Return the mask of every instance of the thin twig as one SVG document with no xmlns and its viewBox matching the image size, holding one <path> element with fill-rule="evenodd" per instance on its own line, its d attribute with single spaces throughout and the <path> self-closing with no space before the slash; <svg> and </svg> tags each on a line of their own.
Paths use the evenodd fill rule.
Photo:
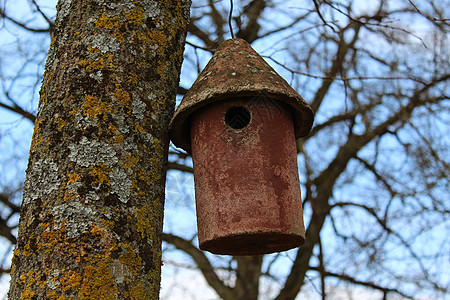
<svg viewBox="0 0 450 300">
<path fill-rule="evenodd" d="M 436 21 L 442 22 L 446 22 L 450 20 L 450 19 L 440 19 L 431 17 L 422 12 L 411 0 L 408 0 L 408 1 L 414 8 L 418 13 L 422 15 L 429 20 L 433 22 L 438 22 Z"/>
<path fill-rule="evenodd" d="M 46 21 L 48 22 L 50 31 L 52 31 L 52 29 L 54 25 L 54 24 L 50 19 L 50 17 L 49 19 L 40 8 L 38 4 L 37 4 L 35 0 L 32 0 L 32 2 L 37 10 Z"/>
<path fill-rule="evenodd" d="M 51 32 L 51 28 L 40 28 L 42 29 L 28 27 L 28 26 L 24 24 L 19 22 L 12 18 L 6 15 L 6 14 L 3 9 L 0 9 L 0 17 L 8 20 L 18 26 L 26 30 L 37 33 L 47 33 Z"/>
<path fill-rule="evenodd" d="M 324 18 L 320 11 L 320 6 L 318 2 L 316 1 L 318 0 L 313 0 L 316 10 L 317 13 L 324 24 L 325 25 L 331 29 L 332 31 L 336 33 L 336 30 L 330 25 L 329 24 Z"/>
<path fill-rule="evenodd" d="M 289 71 L 289 72 L 310 77 L 312 78 L 328 80 L 339 80 L 343 81 L 358 80 L 409 80 L 423 84 L 427 83 L 419 79 L 408 77 L 394 76 L 396 77 L 390 76 L 386 77 L 380 76 L 366 76 L 344 77 L 335 77 L 316 75 L 299 71 L 298 70 L 294 70 L 288 67 L 269 56 L 262 56 L 265 58 L 269 59 L 278 65 Z"/>
</svg>

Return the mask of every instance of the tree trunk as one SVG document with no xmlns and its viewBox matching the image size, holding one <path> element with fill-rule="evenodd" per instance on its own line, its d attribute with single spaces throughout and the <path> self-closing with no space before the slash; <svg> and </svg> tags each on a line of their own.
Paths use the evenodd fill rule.
<svg viewBox="0 0 450 300">
<path fill-rule="evenodd" d="M 17 247 L 14 252 L 10 299 L 158 299 L 160 284 L 161 250 L 165 174 L 167 161 L 168 140 L 167 127 L 173 111 L 189 14 L 190 0 L 152 1 L 60 0 L 58 6 L 58 12 L 41 93 L 39 108 L 31 148 L 20 221 Z"/>
<path fill-rule="evenodd" d="M 261 274 L 261 270 L 263 259 L 263 255 L 259 255 L 255 256 L 236 256 L 234 257 L 238 264 L 236 272 L 236 285 L 234 291 L 236 296 L 235 299 L 257 300 L 259 293 L 259 283 Z"/>
</svg>

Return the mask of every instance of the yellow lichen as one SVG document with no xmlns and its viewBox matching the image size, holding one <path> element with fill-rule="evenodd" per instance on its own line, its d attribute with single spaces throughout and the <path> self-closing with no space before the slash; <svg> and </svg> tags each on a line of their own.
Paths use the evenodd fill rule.
<svg viewBox="0 0 450 300">
<path fill-rule="evenodd" d="M 91 72 L 95 71 L 96 70 L 103 69 L 105 66 L 105 62 L 103 57 L 102 57 L 97 60 L 88 60 L 84 59 L 79 62 L 79 65 L 86 68 L 86 71 Z"/>
<path fill-rule="evenodd" d="M 129 155 L 126 160 L 126 161 L 123 166 L 125 168 L 131 168 L 136 165 L 139 161 L 140 158 L 137 156 L 133 156 Z"/>
<path fill-rule="evenodd" d="M 115 143 L 123 144 L 124 140 L 124 136 L 122 135 L 116 135 L 118 136 L 114 136 L 113 141 Z"/>
<path fill-rule="evenodd" d="M 30 300 L 34 297 L 35 293 L 35 292 L 30 290 L 30 289 L 26 288 L 28 289 L 25 289 L 22 293 L 20 297 L 20 300 Z"/>
<path fill-rule="evenodd" d="M 67 120 L 66 120 L 62 118 L 58 118 L 56 121 L 56 122 L 58 125 L 58 130 L 60 130 L 68 123 Z"/>
<path fill-rule="evenodd" d="M 144 132 L 145 132 L 145 130 L 140 124 L 136 124 L 135 127 L 136 131 L 141 133 Z"/>
<path fill-rule="evenodd" d="M 92 46 L 89 46 L 89 50 L 87 51 L 94 53 L 98 53 L 101 51 L 99 49 Z"/>
<path fill-rule="evenodd" d="M 144 282 L 140 281 L 135 285 L 130 287 L 130 293 L 129 295 L 131 300 L 138 300 L 145 299 L 149 299 L 149 292 L 147 286 Z"/>
<path fill-rule="evenodd" d="M 118 127 L 112 124 L 109 124 L 108 129 L 108 133 L 112 135 L 113 135 L 118 131 Z"/>
<path fill-rule="evenodd" d="M 35 273 L 33 270 L 30 270 L 26 275 L 26 276 L 28 280 L 27 286 L 31 286 L 32 285 L 36 282 Z"/>
<path fill-rule="evenodd" d="M 104 235 L 104 231 L 105 231 L 104 229 L 99 227 L 96 225 L 95 224 L 91 230 L 91 233 L 94 235 Z"/>
<path fill-rule="evenodd" d="M 34 126 L 34 130 L 32 139 L 31 144 L 31 151 L 34 151 L 43 141 L 42 129 L 41 125 L 42 121 L 42 118 L 37 118 Z"/>
<path fill-rule="evenodd" d="M 138 74 L 129 74 L 128 79 L 128 83 L 133 84 L 131 85 L 135 85 L 138 84 L 139 80 L 139 79 L 137 75 Z"/>
<path fill-rule="evenodd" d="M 90 167 L 91 171 L 90 170 L 90 174 L 94 179 L 93 184 L 104 184 L 104 183 L 109 185 L 110 181 L 110 179 L 109 175 L 111 171 L 111 169 L 106 166 L 106 165 L 102 163 L 103 164 L 99 164 Z"/>
<path fill-rule="evenodd" d="M 26 274 L 24 273 L 22 273 L 19 278 L 20 278 L 20 279 L 18 283 L 20 284 L 24 284 L 26 279 Z"/>
<path fill-rule="evenodd" d="M 156 228 L 156 219 L 154 215 L 154 211 L 150 205 L 145 205 L 138 209 L 137 222 L 136 221 L 137 225 L 136 231 L 140 233 L 142 238 L 152 238 L 151 234 Z"/>
<path fill-rule="evenodd" d="M 78 181 L 81 177 L 79 174 L 75 173 L 72 173 L 68 175 L 69 179 L 67 183 L 70 184 Z"/>
<path fill-rule="evenodd" d="M 152 165 L 151 172 L 149 178 L 150 181 L 149 184 L 153 184 L 161 179 L 162 175 L 163 166 L 162 165 L 161 159 L 154 157 L 153 157 L 149 159 L 150 163 L 151 167 Z"/>
<path fill-rule="evenodd" d="M 94 23 L 97 27 L 107 29 L 118 28 L 120 25 L 119 18 L 116 16 L 109 17 L 104 14 L 102 14 Z"/>
<path fill-rule="evenodd" d="M 24 247 L 22 253 L 22 255 L 26 257 L 30 257 L 30 256 L 34 255 L 34 251 L 33 253 L 29 240 L 26 245 Z"/>
<path fill-rule="evenodd" d="M 124 15 L 127 21 L 127 23 L 134 25 L 139 25 L 143 22 L 144 18 L 144 11 L 142 7 L 143 6 L 139 7 L 136 7 L 128 12 L 129 13 L 124 13 Z"/>
<path fill-rule="evenodd" d="M 167 61 L 168 62 L 163 62 L 159 64 L 157 70 L 159 75 L 163 80 L 167 80 L 169 75 L 170 77 L 171 75 L 166 71 L 170 70 L 170 68 L 171 62 Z"/>
<path fill-rule="evenodd" d="M 131 98 L 129 93 L 121 88 L 117 88 L 114 94 L 114 96 L 117 102 L 118 102 L 124 107 L 132 108 L 131 107 Z"/>
<path fill-rule="evenodd" d="M 47 298 L 53 300 L 58 300 L 59 296 L 58 295 L 55 291 L 51 290 L 50 292 L 49 290 L 46 294 Z"/>
<path fill-rule="evenodd" d="M 154 138 L 154 142 L 153 146 L 154 148 L 155 154 L 160 155 L 164 154 L 163 153 L 163 147 L 161 142 L 160 139 L 156 138 Z"/>
<path fill-rule="evenodd" d="M 125 137 L 121 134 L 120 133 L 116 125 L 110 124 L 107 131 L 110 136 L 112 136 L 112 139 L 114 143 L 118 143 L 122 144 L 124 141 Z"/>
<path fill-rule="evenodd" d="M 84 278 L 78 295 L 80 299 L 94 300 L 113 299 L 117 298 L 118 292 L 118 288 L 114 283 L 114 279 L 113 275 L 109 272 L 108 267 L 112 260 L 110 257 L 105 257 L 98 262 L 92 265 L 90 265 L 84 268 Z"/>
<path fill-rule="evenodd" d="M 166 48 L 168 44 L 167 40 L 167 35 L 161 32 L 156 31 L 152 31 L 147 33 L 146 39 L 148 39 L 149 43 L 156 44 L 160 45 L 159 46 L 158 51 L 163 51 L 163 49 L 160 50 L 160 48 Z"/>
<path fill-rule="evenodd" d="M 136 253 L 133 247 L 129 244 L 126 243 L 121 245 L 124 249 L 126 252 L 121 255 L 120 255 L 119 259 L 121 263 L 127 266 L 132 275 L 137 276 L 141 269 L 142 259 L 142 258 L 136 254 Z"/>
<path fill-rule="evenodd" d="M 64 272 L 62 278 L 59 280 L 61 284 L 62 288 L 63 291 L 76 290 L 81 286 L 82 280 L 82 276 L 74 271 L 70 270 Z"/>
<path fill-rule="evenodd" d="M 46 281 L 44 281 L 40 280 L 41 276 L 41 274 L 39 271 L 35 272 L 34 270 L 31 270 L 26 273 L 22 273 L 20 277 L 19 284 L 26 284 L 26 288 L 22 294 L 20 299 L 32 299 L 36 292 L 32 291 L 33 287 L 42 287 L 46 285 Z"/>
<path fill-rule="evenodd" d="M 67 192 L 65 192 L 63 200 L 66 201 L 70 201 L 75 199 L 79 196 L 78 195 L 75 191 L 67 190 L 65 191 Z"/>
<path fill-rule="evenodd" d="M 98 98 L 93 96 L 87 95 L 85 101 L 81 107 L 84 114 L 94 118 L 101 114 L 105 114 L 109 112 L 111 112 L 111 104 L 107 102 L 103 101 Z"/>
</svg>

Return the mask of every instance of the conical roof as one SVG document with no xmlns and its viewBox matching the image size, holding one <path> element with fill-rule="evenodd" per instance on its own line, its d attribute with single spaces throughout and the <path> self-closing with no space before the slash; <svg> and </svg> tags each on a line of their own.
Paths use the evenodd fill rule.
<svg viewBox="0 0 450 300">
<path fill-rule="evenodd" d="M 288 104 L 292 109 L 294 117 L 295 134 L 297 139 L 308 134 L 312 126 L 313 120 L 313 113 L 307 102 L 268 64 L 264 60 L 247 42 L 241 39 L 230 39 L 221 44 L 189 90 L 176 110 L 169 126 L 169 134 L 171 139 L 176 146 L 182 148 L 189 153 L 191 149 L 189 117 L 198 109 L 214 102 L 221 101 L 229 98 L 258 96 L 262 95 Z"/>
</svg>

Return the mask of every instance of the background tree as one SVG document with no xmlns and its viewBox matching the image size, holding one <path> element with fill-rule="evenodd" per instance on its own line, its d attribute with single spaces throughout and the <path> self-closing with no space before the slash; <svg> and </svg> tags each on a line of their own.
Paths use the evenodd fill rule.
<svg viewBox="0 0 450 300">
<path fill-rule="evenodd" d="M 250 1 L 235 1 L 231 24 L 236 36 L 247 40 L 272 64 L 311 105 L 316 114 L 315 124 L 308 138 L 297 141 L 299 165 L 307 230 L 307 241 L 300 249 L 278 254 L 254 257 L 220 257 L 199 251 L 196 243 L 191 185 L 192 181 L 190 157 L 174 148 L 170 148 L 165 228 L 163 238 L 166 242 L 163 258 L 168 272 L 193 269 L 202 274 L 214 293 L 225 299 L 293 299 L 300 293 L 312 293 L 319 299 L 333 299 L 343 290 L 355 291 L 359 287 L 372 296 L 385 299 L 398 298 L 444 297 L 449 287 L 449 184 L 449 98 L 448 1 L 381 0 L 372 2 L 352 0 L 335 1 L 329 0 L 280 1 L 254 0 Z M 21 184 L 21 160 L 10 160 L 8 149 L 14 149 L 14 155 L 21 159 L 20 137 L 25 122 L 34 121 L 38 77 L 42 70 L 42 37 L 52 30 L 54 11 L 46 7 L 46 2 L 29 2 L 29 14 L 14 10 L 7 2 L 3 11 L 2 37 L 21 32 L 1 50 L 3 94 L 0 105 L 12 114 L 2 127 L 3 167 L 2 197 L 3 207 L 1 235 L 5 237 L 5 245 L 14 243 Z M 192 5 L 181 85 L 177 93 L 184 94 L 219 44 L 229 36 L 229 1 L 197 0 Z M 178 282 L 162 293 L 164 299 L 186 286 Z M 17 57 L 13 66 L 6 58 L 9 50 Z M 201 299 L 202 291 L 194 290 L 192 299 Z M 12 171 L 11 162 L 17 162 L 17 177 Z M 4 270 L 8 271 L 9 266 L 5 258 Z M 7 246 L 4 250 L 6 258 L 9 252 Z"/>
</svg>

